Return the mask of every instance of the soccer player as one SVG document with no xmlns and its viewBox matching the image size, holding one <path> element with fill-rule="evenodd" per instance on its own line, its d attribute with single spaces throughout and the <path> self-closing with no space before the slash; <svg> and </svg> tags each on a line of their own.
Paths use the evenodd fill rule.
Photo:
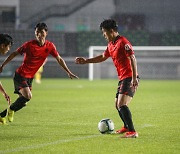
<svg viewBox="0 0 180 154">
<path fill-rule="evenodd" d="M 12 43 L 13 45 L 13 40 L 11 36 L 7 34 L 0 34 L 0 54 L 4 55 L 5 54 L 10 50 Z M 7 101 L 8 103 L 8 107 L 10 104 L 10 99 L 9 95 L 8 95 L 3 87 L 2 83 L 0 81 L 0 91 L 3 95 Z M 6 121 L 4 117 L 5 117 L 7 113 L 7 109 L 5 112 L 0 113 L 0 123 L 2 124 L 6 124 Z"/>
<path fill-rule="evenodd" d="M 32 97 L 31 89 L 32 87 L 33 78 L 35 74 L 38 70 L 44 63 L 48 55 L 52 55 L 57 61 L 60 66 L 66 71 L 68 76 L 72 79 L 73 78 L 79 78 L 71 72 L 68 68 L 65 62 L 56 49 L 55 45 L 51 42 L 45 39 L 48 33 L 48 28 L 46 24 L 44 23 L 38 23 L 35 27 L 35 35 L 36 39 L 26 42 L 20 47 L 17 50 L 10 54 L 0 67 L 0 71 L 1 73 L 3 69 L 7 63 L 8 63 L 14 58 L 18 55 L 20 55 L 24 54 L 24 59 L 20 67 L 16 69 L 13 80 L 14 80 L 14 85 L 15 89 L 14 93 L 18 94 L 19 96 L 15 102 L 11 104 L 8 110 L 7 119 L 8 117 L 9 122 L 13 122 L 13 117 L 15 112 L 23 108 Z"/>
<path fill-rule="evenodd" d="M 138 133 L 136 132 L 134 127 L 130 110 L 128 107 L 128 105 L 132 99 L 135 92 L 138 86 L 139 78 L 138 79 L 137 66 L 136 59 L 134 53 L 131 43 L 123 36 L 121 36 L 118 32 L 118 27 L 117 22 L 111 19 L 106 19 L 108 20 L 104 20 L 100 25 L 100 28 L 104 37 L 108 42 L 107 48 L 106 49 L 101 55 L 91 58 L 87 59 L 83 57 L 76 57 L 75 61 L 77 64 L 98 63 L 102 62 L 106 60 L 110 57 L 111 57 L 116 68 L 119 80 L 115 101 L 116 108 L 118 111 L 119 115 L 122 120 L 124 124 L 124 125 L 121 129 L 116 131 L 116 133 L 120 134 L 125 133 L 122 137 L 127 138 L 134 138 L 138 137 Z"/>
</svg>

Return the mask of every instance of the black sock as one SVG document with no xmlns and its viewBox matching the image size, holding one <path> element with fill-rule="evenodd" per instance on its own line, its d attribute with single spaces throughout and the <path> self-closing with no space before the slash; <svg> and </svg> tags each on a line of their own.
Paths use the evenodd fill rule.
<svg viewBox="0 0 180 154">
<path fill-rule="evenodd" d="M 10 109 L 16 112 L 17 111 L 26 106 L 26 102 L 27 102 L 30 100 L 22 96 L 21 96 L 18 98 L 17 99 L 12 105 L 11 103 Z"/>
<path fill-rule="evenodd" d="M 131 131 L 135 131 L 134 126 L 132 121 L 132 117 L 131 113 L 129 109 L 126 105 L 122 106 L 121 106 L 119 111 L 120 111 L 125 121 L 125 122 L 128 126 L 128 130 Z"/>
<path fill-rule="evenodd" d="M 124 119 L 122 113 L 118 110 L 119 115 L 124 124 L 124 128 L 128 128 L 127 124 L 126 124 Z"/>
<path fill-rule="evenodd" d="M 0 113 L 0 115 L 2 118 L 6 116 L 7 114 L 7 109 L 6 109 Z"/>
</svg>

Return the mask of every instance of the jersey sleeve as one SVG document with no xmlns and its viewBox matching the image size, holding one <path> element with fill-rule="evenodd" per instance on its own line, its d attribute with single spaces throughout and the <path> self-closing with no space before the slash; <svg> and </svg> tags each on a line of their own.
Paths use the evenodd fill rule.
<svg viewBox="0 0 180 154">
<path fill-rule="evenodd" d="M 123 42 L 125 51 L 126 52 L 126 56 L 130 56 L 130 55 L 134 54 L 134 52 L 133 48 L 131 44 L 128 40 L 124 38 Z"/>
<path fill-rule="evenodd" d="M 109 52 L 108 47 L 107 47 L 103 54 L 105 57 L 110 57 L 110 56 Z"/>
<path fill-rule="evenodd" d="M 50 53 L 53 57 L 57 57 L 59 54 L 57 50 L 56 51 L 56 47 L 52 42 L 52 48 Z"/>
<path fill-rule="evenodd" d="M 16 50 L 18 52 L 22 55 L 26 50 L 27 46 L 28 46 L 28 42 L 25 43 Z"/>
</svg>

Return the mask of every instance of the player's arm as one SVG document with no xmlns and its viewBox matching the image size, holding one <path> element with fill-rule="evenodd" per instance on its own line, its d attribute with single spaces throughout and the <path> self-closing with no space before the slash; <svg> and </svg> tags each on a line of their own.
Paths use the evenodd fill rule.
<svg viewBox="0 0 180 154">
<path fill-rule="evenodd" d="M 8 95 L 3 87 L 2 83 L 0 81 L 0 90 L 3 95 L 4 96 L 8 103 L 9 106 L 10 104 L 10 99 L 9 95 Z"/>
<path fill-rule="evenodd" d="M 8 63 L 15 57 L 20 53 L 18 51 L 14 51 L 16 52 L 11 53 L 5 60 L 0 67 L 0 74 L 3 70 L 4 66 Z"/>
<path fill-rule="evenodd" d="M 57 61 L 62 68 L 66 71 L 68 75 L 71 79 L 75 78 L 79 78 L 70 71 L 62 57 L 58 55 L 56 58 Z"/>
<path fill-rule="evenodd" d="M 75 61 L 77 64 L 81 64 L 94 63 L 99 63 L 104 61 L 109 57 L 105 57 L 104 54 L 101 54 L 101 55 L 91 58 L 87 58 L 87 59 L 83 57 L 76 57 Z"/>
<path fill-rule="evenodd" d="M 132 75 L 132 83 L 131 81 L 132 85 L 135 89 L 135 91 L 138 86 L 137 72 L 137 62 L 134 54 L 130 55 L 129 58 L 131 63 Z"/>
</svg>

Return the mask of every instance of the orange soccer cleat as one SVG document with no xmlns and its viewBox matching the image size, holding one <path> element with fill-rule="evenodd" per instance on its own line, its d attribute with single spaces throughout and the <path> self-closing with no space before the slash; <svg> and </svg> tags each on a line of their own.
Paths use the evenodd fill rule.
<svg viewBox="0 0 180 154">
<path fill-rule="evenodd" d="M 122 134 L 126 132 L 128 132 L 128 128 L 122 127 L 121 129 L 116 131 L 116 134 Z"/>
<path fill-rule="evenodd" d="M 138 133 L 134 131 L 129 131 L 125 133 L 124 136 L 120 137 L 123 138 L 137 138 L 138 137 Z"/>
</svg>

